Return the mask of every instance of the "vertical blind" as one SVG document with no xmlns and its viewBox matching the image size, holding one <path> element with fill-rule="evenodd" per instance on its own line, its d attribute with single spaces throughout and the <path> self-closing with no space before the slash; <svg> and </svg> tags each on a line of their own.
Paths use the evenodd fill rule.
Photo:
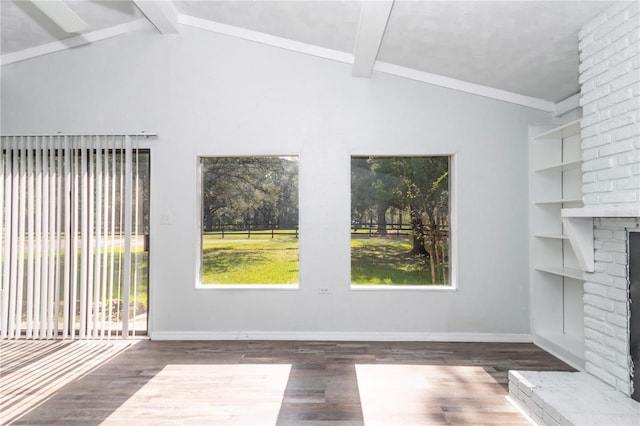
<svg viewBox="0 0 640 426">
<path fill-rule="evenodd" d="M 141 328 L 146 330 L 146 320 L 139 317 L 146 312 L 138 301 L 140 260 L 144 238 L 140 239 L 143 216 L 140 206 L 140 151 L 137 136 L 5 136 L 1 138 L 2 149 L 0 197 L 0 218 L 2 226 L 2 249 L 0 313 L 0 338 L 97 338 L 132 335 Z"/>
</svg>

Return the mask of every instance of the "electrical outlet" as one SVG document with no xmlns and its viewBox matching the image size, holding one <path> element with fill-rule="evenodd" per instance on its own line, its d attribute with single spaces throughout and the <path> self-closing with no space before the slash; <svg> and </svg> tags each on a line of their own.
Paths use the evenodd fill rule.
<svg viewBox="0 0 640 426">
<path fill-rule="evenodd" d="M 330 293 L 328 288 L 319 288 L 319 294 L 328 294 Z"/>
</svg>

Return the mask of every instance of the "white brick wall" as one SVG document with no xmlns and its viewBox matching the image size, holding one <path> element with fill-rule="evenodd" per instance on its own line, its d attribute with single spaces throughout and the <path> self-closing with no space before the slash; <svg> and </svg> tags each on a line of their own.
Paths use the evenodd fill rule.
<svg viewBox="0 0 640 426">
<path fill-rule="evenodd" d="M 595 251 L 594 255 L 596 272 L 584 286 L 584 301 L 585 347 L 586 371 L 628 396 L 632 394 L 630 375 L 630 366 L 628 290 L 628 232 L 640 229 L 640 219 L 636 218 L 615 219 L 609 218 L 595 218 L 594 225 Z"/>
<path fill-rule="evenodd" d="M 640 2 L 619 2 L 584 27 L 579 34 L 581 99 L 580 103 L 583 109 L 582 127 L 583 169 L 583 201 L 586 206 L 635 206 L 640 204 Z"/>
<path fill-rule="evenodd" d="M 579 33 L 581 100 L 583 115 L 581 122 L 582 128 L 583 169 L 582 190 L 584 207 L 607 206 L 640 206 L 640 2 L 617 2 L 605 12 L 588 23 Z M 640 218 L 613 219 L 597 217 L 594 221 L 595 273 L 589 275 L 589 282 L 585 282 L 584 309 L 586 371 L 628 396 L 632 393 L 630 376 L 628 286 L 628 232 L 640 227 Z"/>
</svg>

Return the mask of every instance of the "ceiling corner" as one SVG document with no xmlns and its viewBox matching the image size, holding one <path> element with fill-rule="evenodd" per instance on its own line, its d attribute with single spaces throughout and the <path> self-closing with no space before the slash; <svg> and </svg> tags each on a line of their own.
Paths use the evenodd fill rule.
<svg viewBox="0 0 640 426">
<path fill-rule="evenodd" d="M 158 30 L 161 34 L 174 34 L 179 33 L 178 11 L 171 0 L 133 0 L 133 2 L 145 16 Z"/>
</svg>

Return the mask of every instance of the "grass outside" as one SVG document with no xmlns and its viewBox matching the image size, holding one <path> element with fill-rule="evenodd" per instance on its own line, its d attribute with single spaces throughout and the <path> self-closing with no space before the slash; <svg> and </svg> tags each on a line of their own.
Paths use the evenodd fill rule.
<svg viewBox="0 0 640 426">
<path fill-rule="evenodd" d="M 425 256 L 416 256 L 408 254 L 412 248 L 411 242 L 404 240 L 373 238 L 351 238 L 351 284 L 380 285 L 431 285 L 431 275 Z"/>
<path fill-rule="evenodd" d="M 132 255 L 131 264 L 131 278 L 130 301 L 133 302 L 135 296 L 135 300 L 138 305 L 143 305 L 145 313 L 148 306 L 148 253 L 143 251 L 142 246 L 132 246 L 131 251 Z M 122 299 L 122 295 L 123 291 L 122 284 L 124 282 L 123 271 L 124 260 L 120 257 L 124 252 L 123 248 L 119 246 L 107 249 L 107 276 L 109 275 L 111 266 L 111 252 L 113 252 L 114 258 L 114 271 L 120 270 L 120 277 L 114 277 L 113 301 Z M 103 266 L 103 259 L 104 251 L 95 251 L 94 265 L 99 262 L 101 269 Z M 57 261 L 57 267 L 63 270 L 65 263 L 65 251 L 60 251 Z M 26 276 L 28 268 L 28 259 L 23 259 L 25 274 L 24 283 L 25 287 L 27 280 Z M 82 262 L 81 250 L 77 250 L 76 265 L 80 265 Z M 61 283 L 60 287 L 59 300 L 63 299 L 64 286 Z M 77 282 L 80 282 L 81 267 L 77 267 Z M 23 292 L 24 302 L 26 304 L 27 291 L 26 286 Z M 107 304 L 111 301 L 108 294 L 106 300 L 102 300 L 103 303 Z M 93 290 L 93 276 L 89 280 Z M 134 290 L 134 276 L 135 276 L 137 284 Z M 119 289 L 117 286 L 118 280 L 121 284 Z"/>
<path fill-rule="evenodd" d="M 298 282 L 298 239 L 282 237 L 271 239 L 270 235 L 256 239 L 252 233 L 252 239 L 221 239 L 205 235 L 203 243 L 202 274 L 202 284 L 293 284 Z M 431 274 L 425 257 L 410 256 L 411 242 L 404 240 L 377 238 L 356 238 L 351 240 L 351 282 L 355 284 L 372 285 L 431 285 Z"/>
<path fill-rule="evenodd" d="M 131 261 L 131 275 L 130 302 L 133 302 L 135 296 L 135 302 L 144 306 L 145 313 L 148 307 L 148 253 L 144 251 L 142 247 L 132 246 L 131 251 L 132 256 Z M 124 248 L 120 247 L 115 247 L 107 250 L 107 270 L 110 271 L 111 263 L 110 255 L 112 250 L 114 254 L 114 267 L 116 274 L 120 267 L 120 277 L 114 277 L 114 280 L 118 280 L 121 284 L 120 288 L 114 288 L 114 295 L 113 300 L 121 300 L 123 291 L 122 285 L 124 282 L 124 259 L 118 257 L 124 254 Z M 102 266 L 102 257 L 105 252 L 95 253 L 99 258 Z M 61 265 L 64 261 L 63 255 L 61 257 Z M 80 254 L 78 254 L 78 264 L 80 261 Z M 104 302 L 109 303 L 108 297 Z M 134 276 L 136 285 L 134 289 Z"/>
<path fill-rule="evenodd" d="M 294 284 L 298 282 L 298 240 L 294 238 L 273 238 L 269 236 L 258 240 L 252 239 L 235 240 L 206 238 L 203 243 L 202 268 L 202 284 Z"/>
</svg>

